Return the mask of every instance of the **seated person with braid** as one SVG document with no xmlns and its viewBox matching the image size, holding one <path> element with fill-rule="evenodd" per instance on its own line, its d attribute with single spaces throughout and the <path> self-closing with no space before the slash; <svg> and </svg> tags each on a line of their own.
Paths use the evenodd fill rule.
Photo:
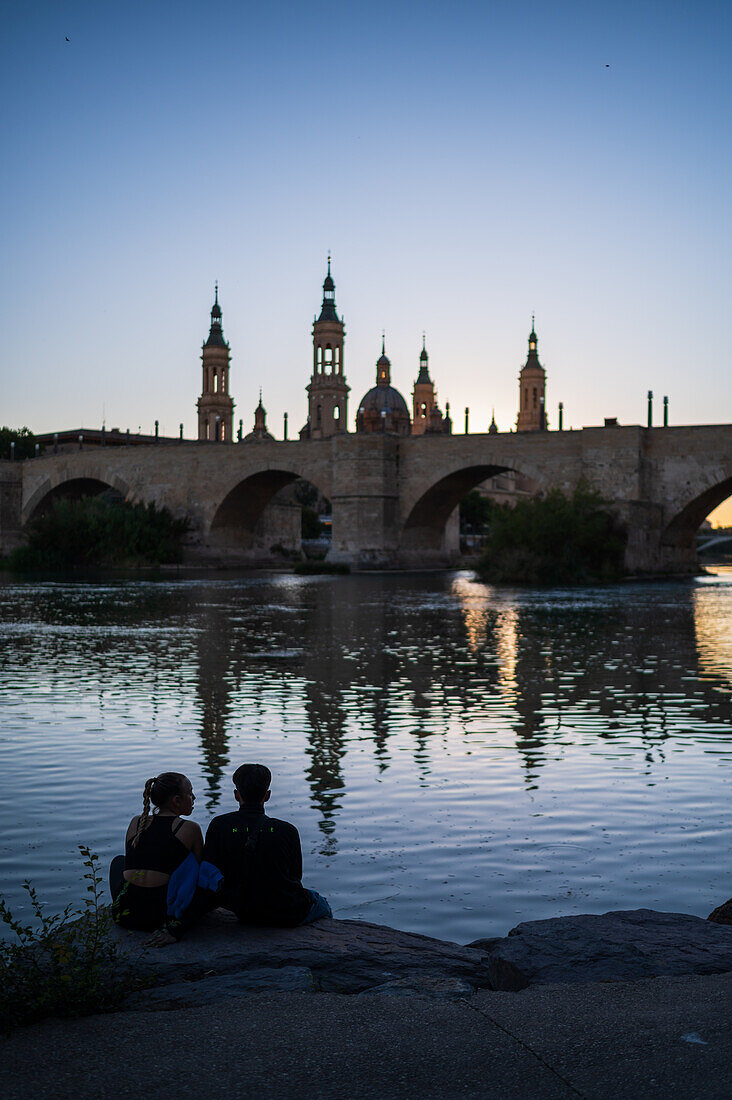
<svg viewBox="0 0 732 1100">
<path fill-rule="evenodd" d="M 234 797 L 239 806 L 236 811 L 215 817 L 210 823 L 206 834 L 201 871 L 210 885 L 219 886 L 212 904 L 232 910 L 241 922 L 250 925 L 290 927 L 311 922 L 323 916 L 333 917 L 328 901 L 317 893 L 302 886 L 302 854 L 298 831 L 293 824 L 266 816 L 263 805 L 270 799 L 271 772 L 262 764 L 243 764 L 234 774 Z"/>
<path fill-rule="evenodd" d="M 116 923 L 124 928 L 154 931 L 161 937 L 160 944 L 178 939 L 186 923 L 186 910 L 196 890 L 203 847 L 203 837 L 199 824 L 182 819 L 192 813 L 195 797 L 190 780 L 180 773 L 168 772 L 147 780 L 143 794 L 143 812 L 132 819 L 127 830 L 125 855 L 114 857 L 110 869 L 110 890 L 113 899 L 112 916 Z M 150 812 L 151 802 L 157 810 Z"/>
</svg>

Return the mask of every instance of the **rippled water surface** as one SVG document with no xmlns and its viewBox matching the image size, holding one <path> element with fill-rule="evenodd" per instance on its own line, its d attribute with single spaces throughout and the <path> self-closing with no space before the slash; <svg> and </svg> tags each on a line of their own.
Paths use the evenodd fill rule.
<svg viewBox="0 0 732 1100">
<path fill-rule="evenodd" d="M 19 907 L 26 876 L 55 908 L 81 897 L 78 843 L 88 843 L 106 860 L 118 851 L 147 777 L 168 768 L 188 773 L 198 796 L 195 817 L 204 827 L 213 814 L 234 808 L 230 775 L 241 761 L 265 761 L 274 773 L 270 813 L 295 821 L 303 839 L 305 883 L 328 895 L 338 916 L 359 917 L 458 940 L 503 933 L 522 919 L 643 906 L 702 914 L 732 895 L 732 734 L 732 571 L 699 580 L 586 589 L 498 590 L 475 582 L 469 573 L 302 578 L 262 574 L 236 578 L 0 584 L 0 874 L 4 896 Z"/>
</svg>

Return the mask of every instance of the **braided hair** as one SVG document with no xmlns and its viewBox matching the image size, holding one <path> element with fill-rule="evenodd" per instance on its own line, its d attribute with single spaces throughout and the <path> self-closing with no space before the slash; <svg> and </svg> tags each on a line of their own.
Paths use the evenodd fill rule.
<svg viewBox="0 0 732 1100">
<path fill-rule="evenodd" d="M 158 809 L 164 807 L 171 798 L 181 793 L 185 777 L 179 773 L 167 772 L 151 778 L 146 781 L 143 792 L 143 810 L 138 820 L 136 831 L 131 843 L 132 847 L 136 847 L 142 833 L 149 825 L 151 814 L 150 808 L 151 803 Z"/>
</svg>

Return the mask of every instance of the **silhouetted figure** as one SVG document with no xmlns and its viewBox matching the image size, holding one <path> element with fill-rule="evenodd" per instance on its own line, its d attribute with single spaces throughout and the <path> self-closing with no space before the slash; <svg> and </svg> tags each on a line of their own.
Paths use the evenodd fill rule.
<svg viewBox="0 0 732 1100">
<path fill-rule="evenodd" d="M 232 910 L 242 923 L 261 926 L 292 927 L 314 921 L 323 916 L 333 917 L 328 901 L 317 893 L 302 886 L 302 851 L 298 832 L 293 824 L 266 816 L 263 805 L 270 799 L 271 772 L 262 764 L 243 764 L 234 774 L 234 796 L 239 807 L 237 811 L 215 817 L 208 826 L 201 868 L 209 875 L 216 869 L 219 873 L 218 888 L 213 896 L 213 904 Z"/>
</svg>

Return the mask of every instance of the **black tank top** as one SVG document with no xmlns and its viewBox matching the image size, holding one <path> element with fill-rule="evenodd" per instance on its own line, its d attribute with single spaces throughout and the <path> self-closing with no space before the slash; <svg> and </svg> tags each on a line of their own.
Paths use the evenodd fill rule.
<svg viewBox="0 0 732 1100">
<path fill-rule="evenodd" d="M 189 850 L 175 834 L 184 822 L 179 818 L 174 831 L 172 827 L 175 817 L 153 815 L 139 837 L 137 845 L 133 847 L 131 839 L 126 842 L 125 870 L 151 870 L 170 875 L 189 854 Z"/>
</svg>

